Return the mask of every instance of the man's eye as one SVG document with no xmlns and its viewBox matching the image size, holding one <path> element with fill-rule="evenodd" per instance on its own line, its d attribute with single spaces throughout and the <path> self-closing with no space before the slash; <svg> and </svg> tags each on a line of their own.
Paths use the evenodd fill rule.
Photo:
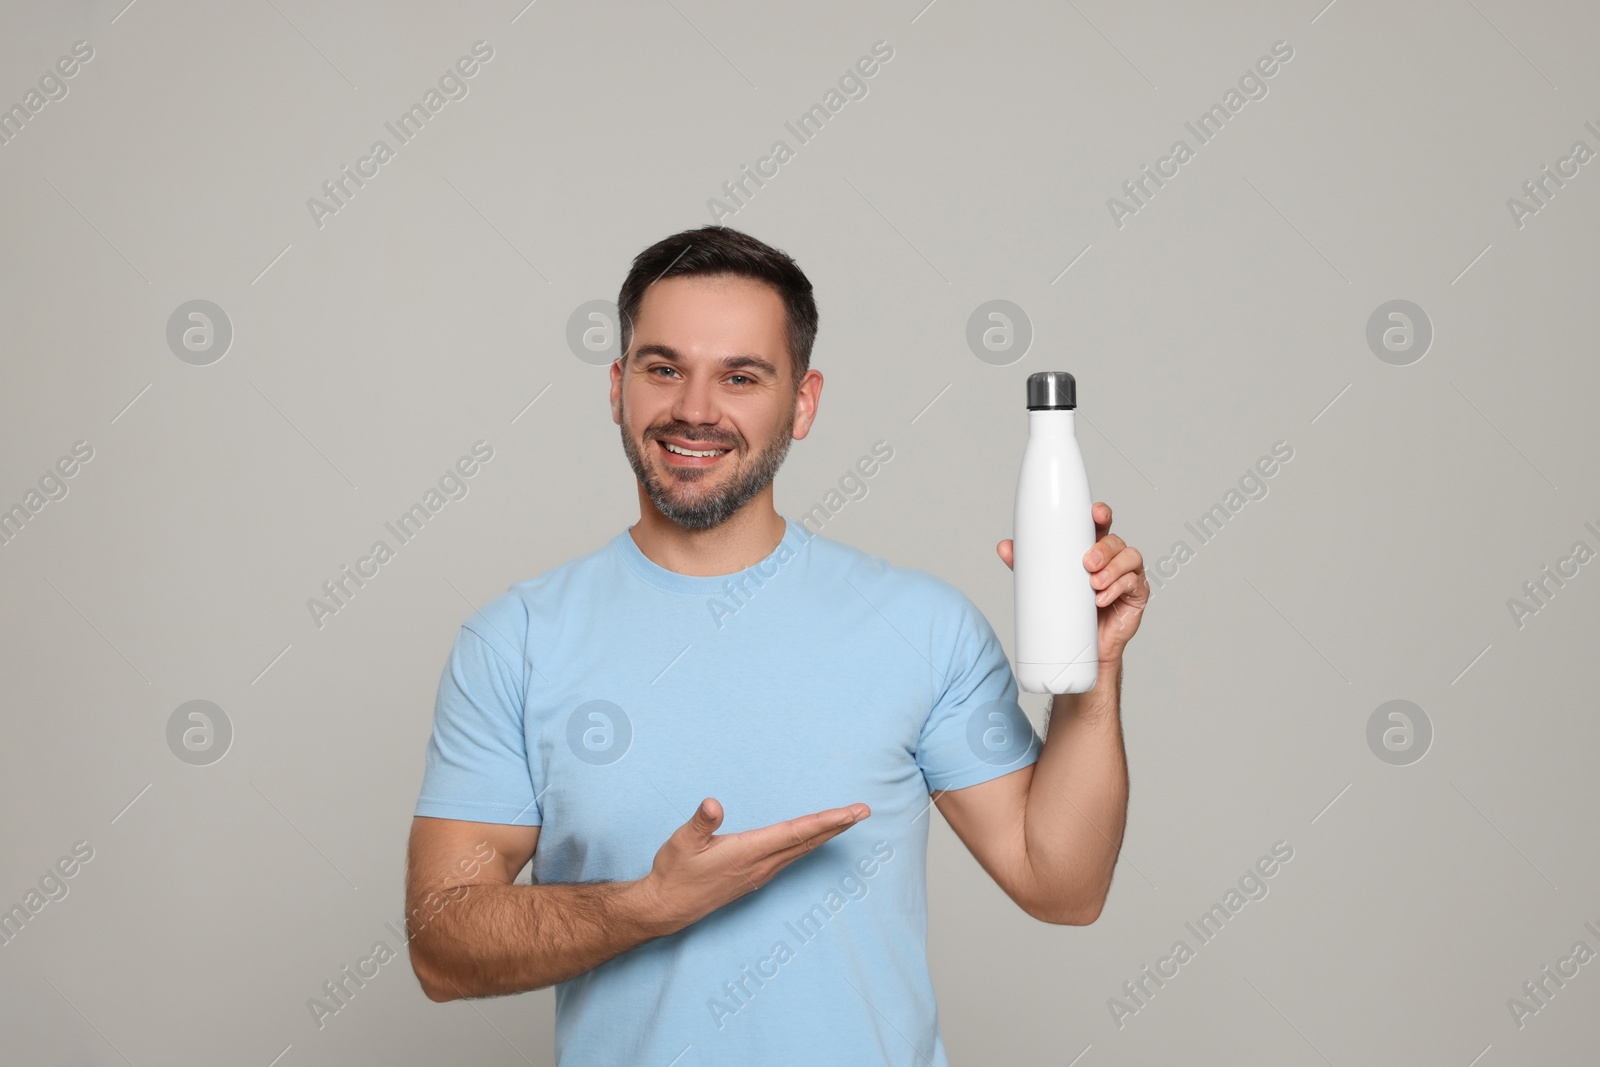
<svg viewBox="0 0 1600 1067">
<path fill-rule="evenodd" d="M 755 379 L 750 376 L 742 374 L 736 374 L 730 376 L 729 380 L 738 382 L 740 384 L 755 384 Z M 649 368 L 649 372 L 653 374 L 658 371 L 670 374 L 677 374 L 676 369 L 668 365 L 661 364 Z"/>
</svg>

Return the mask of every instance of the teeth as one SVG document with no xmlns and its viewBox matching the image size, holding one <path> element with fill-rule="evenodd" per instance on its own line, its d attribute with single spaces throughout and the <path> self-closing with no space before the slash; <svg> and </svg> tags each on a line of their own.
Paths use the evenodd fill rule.
<svg viewBox="0 0 1600 1067">
<path fill-rule="evenodd" d="M 687 456 L 696 457 L 711 457 L 719 455 L 727 450 L 720 449 L 716 449 L 705 451 L 693 451 L 680 447 L 668 442 L 662 442 L 666 449 L 675 453 Z"/>
</svg>

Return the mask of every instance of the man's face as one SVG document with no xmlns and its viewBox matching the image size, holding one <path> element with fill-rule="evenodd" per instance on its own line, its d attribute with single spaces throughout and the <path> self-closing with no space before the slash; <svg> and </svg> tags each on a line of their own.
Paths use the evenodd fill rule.
<svg viewBox="0 0 1600 1067">
<path fill-rule="evenodd" d="M 624 371 L 621 361 L 612 365 L 611 402 L 629 464 L 660 513 L 681 527 L 699 530 L 721 525 L 771 484 L 793 439 L 805 437 L 814 415 L 822 375 L 808 370 L 798 393 L 793 389 L 784 304 L 776 290 L 762 282 L 735 276 L 678 276 L 656 282 L 647 289 L 636 317 Z M 689 456 L 673 449 L 714 453 L 709 456 Z"/>
</svg>

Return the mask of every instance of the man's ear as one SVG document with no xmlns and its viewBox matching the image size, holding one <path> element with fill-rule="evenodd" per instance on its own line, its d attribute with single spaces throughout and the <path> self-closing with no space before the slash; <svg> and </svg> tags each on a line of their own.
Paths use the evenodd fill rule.
<svg viewBox="0 0 1600 1067">
<path fill-rule="evenodd" d="M 819 370 L 808 369 L 801 382 L 796 399 L 797 408 L 794 428 L 791 435 L 796 440 L 804 438 L 808 433 L 815 420 L 824 378 Z"/>
<path fill-rule="evenodd" d="M 621 365 L 622 361 L 620 357 L 610 365 L 609 375 L 611 384 L 609 398 L 614 424 L 621 425 L 621 382 L 622 372 Z"/>
</svg>

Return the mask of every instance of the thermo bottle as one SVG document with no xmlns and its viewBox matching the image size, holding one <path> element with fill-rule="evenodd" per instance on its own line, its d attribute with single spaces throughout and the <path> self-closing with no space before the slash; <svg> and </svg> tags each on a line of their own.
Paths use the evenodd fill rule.
<svg viewBox="0 0 1600 1067">
<path fill-rule="evenodd" d="M 1075 430 L 1076 393 L 1074 376 L 1062 370 L 1030 374 L 1027 382 L 1028 434 L 1015 499 L 1013 558 L 1016 635 L 1016 674 L 1021 690 L 1037 693 L 1078 693 L 1092 690 L 1098 675 L 1098 609 L 1083 558 L 1094 544 L 1093 502 Z"/>
</svg>

